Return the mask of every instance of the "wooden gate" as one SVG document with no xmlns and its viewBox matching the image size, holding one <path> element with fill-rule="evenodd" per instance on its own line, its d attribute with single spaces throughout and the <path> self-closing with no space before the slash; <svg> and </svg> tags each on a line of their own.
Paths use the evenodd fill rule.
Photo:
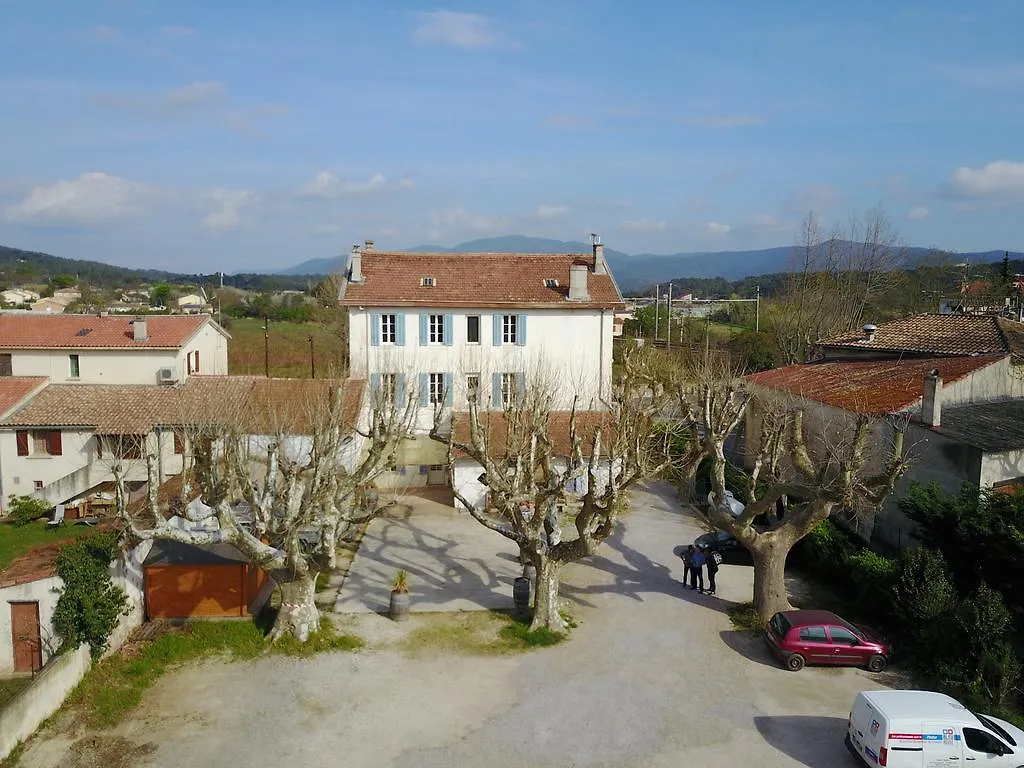
<svg viewBox="0 0 1024 768">
<path fill-rule="evenodd" d="M 10 602 L 11 609 L 14 657 L 14 668 L 16 672 L 34 672 L 39 670 L 42 665 L 41 637 L 38 602 Z"/>
</svg>

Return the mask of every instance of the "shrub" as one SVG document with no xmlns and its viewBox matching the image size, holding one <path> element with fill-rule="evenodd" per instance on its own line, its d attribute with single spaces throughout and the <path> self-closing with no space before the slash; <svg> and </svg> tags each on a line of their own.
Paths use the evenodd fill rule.
<svg viewBox="0 0 1024 768">
<path fill-rule="evenodd" d="M 897 562 L 867 549 L 862 549 L 847 556 L 845 564 L 847 573 L 856 586 L 856 601 L 862 609 L 878 618 L 884 618 L 889 614 L 892 600 L 892 589 L 897 572 Z"/>
<path fill-rule="evenodd" d="M 28 496 L 20 496 L 10 495 L 8 504 L 9 516 L 16 526 L 26 525 L 44 516 L 51 509 L 45 501 Z"/>
<path fill-rule="evenodd" d="M 850 566 L 846 563 L 856 550 L 855 546 L 848 536 L 830 520 L 826 519 L 813 528 L 800 544 L 800 554 L 805 566 L 835 582 L 846 583 L 851 580 Z"/>
<path fill-rule="evenodd" d="M 62 641 L 62 648 L 73 648 L 84 642 L 89 643 L 93 658 L 98 658 L 107 647 L 110 634 L 116 626 L 120 616 L 128 612 L 127 594 L 112 583 L 109 567 L 118 550 L 116 535 L 110 533 L 103 533 L 79 540 L 62 548 L 57 556 L 56 573 L 64 581 L 64 587 L 54 611 L 53 624 Z"/>
<path fill-rule="evenodd" d="M 951 579 L 945 559 L 939 551 L 922 547 L 905 551 L 897 562 L 892 591 L 894 615 L 910 632 L 952 611 L 956 600 L 956 591 Z"/>
</svg>

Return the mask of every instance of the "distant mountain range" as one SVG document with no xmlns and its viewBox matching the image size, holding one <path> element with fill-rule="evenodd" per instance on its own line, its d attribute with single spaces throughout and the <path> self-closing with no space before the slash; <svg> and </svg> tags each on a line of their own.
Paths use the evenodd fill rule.
<svg viewBox="0 0 1024 768">
<path fill-rule="evenodd" d="M 632 255 L 605 247 L 605 253 L 620 288 L 627 294 L 659 283 L 688 278 L 724 278 L 728 280 L 738 280 L 746 277 L 785 272 L 793 267 L 794 246 L 781 246 L 772 248 L 742 251 L 690 252 L 662 255 L 645 253 Z M 402 250 L 423 252 L 480 253 L 565 253 L 590 252 L 591 244 L 578 241 L 565 241 L 514 235 L 468 241 L 452 247 L 424 245 Z M 280 272 L 284 275 L 315 274 L 330 274 L 343 271 L 349 258 L 348 253 L 335 258 L 309 260 Z M 992 263 L 1003 259 L 1004 250 L 955 254 L 956 260 L 974 263 Z M 934 253 L 933 249 L 911 247 L 906 250 L 907 262 L 914 264 Z M 1024 252 L 1010 252 L 1010 259 L 1024 259 Z"/>
</svg>

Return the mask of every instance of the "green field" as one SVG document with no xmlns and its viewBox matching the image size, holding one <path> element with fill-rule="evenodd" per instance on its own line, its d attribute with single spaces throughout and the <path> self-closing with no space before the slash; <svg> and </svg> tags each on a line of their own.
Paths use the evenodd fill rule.
<svg viewBox="0 0 1024 768">
<path fill-rule="evenodd" d="M 340 321 L 325 323 L 296 323 L 272 321 L 265 341 L 262 320 L 257 318 L 241 318 L 231 320 L 229 330 L 232 338 L 229 344 L 229 373 L 233 375 L 265 375 L 265 347 L 269 352 L 270 376 L 275 377 L 310 378 L 312 369 L 309 338 L 312 336 L 316 378 L 324 378 L 343 375 L 347 341 Z"/>
</svg>

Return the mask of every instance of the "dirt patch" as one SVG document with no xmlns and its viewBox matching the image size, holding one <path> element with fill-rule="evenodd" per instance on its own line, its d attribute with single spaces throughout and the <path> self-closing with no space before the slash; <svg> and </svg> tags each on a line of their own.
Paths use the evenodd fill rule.
<svg viewBox="0 0 1024 768">
<path fill-rule="evenodd" d="M 138 744 L 119 736 L 95 734 L 80 738 L 73 744 L 66 757 L 60 763 L 69 768 L 133 768 L 144 758 L 156 751 L 156 745 L 149 743 Z"/>
</svg>

